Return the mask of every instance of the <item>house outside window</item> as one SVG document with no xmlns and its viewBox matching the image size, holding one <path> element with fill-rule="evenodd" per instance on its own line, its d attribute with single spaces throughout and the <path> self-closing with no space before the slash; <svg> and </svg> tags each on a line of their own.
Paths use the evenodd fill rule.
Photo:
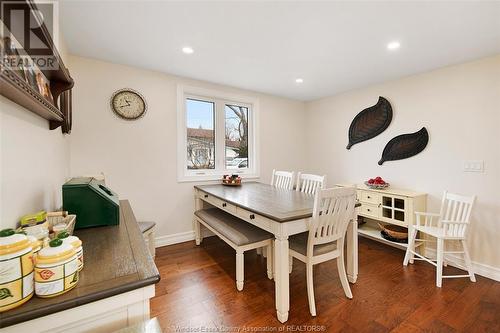
<svg viewBox="0 0 500 333">
<path fill-rule="evenodd" d="M 245 178 L 253 178 L 258 177 L 257 132 L 256 123 L 258 108 L 258 100 L 242 96 L 235 96 L 220 92 L 190 87 L 178 86 L 178 181 L 208 180 L 218 179 L 225 174 L 239 174 Z"/>
</svg>

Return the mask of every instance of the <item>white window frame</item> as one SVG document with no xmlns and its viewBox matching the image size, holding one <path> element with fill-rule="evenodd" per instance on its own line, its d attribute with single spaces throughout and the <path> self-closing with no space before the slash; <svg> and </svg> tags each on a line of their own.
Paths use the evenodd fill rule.
<svg viewBox="0 0 500 333">
<path fill-rule="evenodd" d="M 182 85 L 177 85 L 177 174 L 178 182 L 220 180 L 224 174 L 240 174 L 243 179 L 256 178 L 260 177 L 260 169 L 258 133 L 258 129 L 259 99 L 248 96 L 238 95 L 225 92 L 197 87 Z M 188 98 L 203 100 L 215 103 L 215 170 L 189 170 L 187 167 L 187 137 L 186 100 Z M 243 169 L 226 169 L 225 152 L 225 114 L 224 110 L 225 104 L 232 104 L 248 107 L 248 132 L 249 152 L 248 154 L 249 168 Z M 223 146 L 224 150 L 220 151 Z"/>
</svg>

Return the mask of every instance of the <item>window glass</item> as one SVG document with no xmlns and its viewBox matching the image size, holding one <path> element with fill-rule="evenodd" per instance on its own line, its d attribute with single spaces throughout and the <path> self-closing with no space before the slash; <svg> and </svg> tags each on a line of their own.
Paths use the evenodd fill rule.
<svg viewBox="0 0 500 333">
<path fill-rule="evenodd" d="M 186 103 L 187 139 L 187 169 L 215 169 L 215 156 L 216 152 L 215 147 L 215 103 L 208 101 L 192 99 L 187 98 Z"/>
<path fill-rule="evenodd" d="M 224 108 L 225 114 L 225 157 L 226 169 L 230 170 L 233 169 L 247 169 L 249 164 L 248 157 L 249 143 L 248 136 L 248 108 L 243 106 L 234 105 L 230 104 L 226 104 Z"/>
</svg>

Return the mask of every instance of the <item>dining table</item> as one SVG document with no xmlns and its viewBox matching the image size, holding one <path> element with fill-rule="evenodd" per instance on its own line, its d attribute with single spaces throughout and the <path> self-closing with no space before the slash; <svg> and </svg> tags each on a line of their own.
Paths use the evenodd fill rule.
<svg viewBox="0 0 500 333">
<path fill-rule="evenodd" d="M 222 184 L 208 185 L 194 185 L 195 199 L 195 211 L 209 207 L 217 207 L 251 224 L 269 232 L 275 236 L 274 245 L 274 268 L 273 277 L 275 284 L 275 302 L 277 319 L 284 324 L 288 319 L 290 303 L 289 298 L 289 236 L 308 231 L 312 216 L 314 200 L 314 195 L 294 190 L 277 188 L 267 184 L 256 182 L 244 182 L 239 186 L 230 186 Z M 349 282 L 356 283 L 358 273 L 358 250 L 357 217 L 356 212 L 347 227 L 346 236 L 346 269 Z M 202 233 L 200 229 L 200 224 L 195 222 L 195 241 L 198 246 L 202 240 Z"/>
</svg>

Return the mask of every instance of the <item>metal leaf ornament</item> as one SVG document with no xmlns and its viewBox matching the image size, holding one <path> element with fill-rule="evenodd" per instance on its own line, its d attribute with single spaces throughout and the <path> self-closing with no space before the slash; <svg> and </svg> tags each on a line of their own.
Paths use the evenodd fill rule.
<svg viewBox="0 0 500 333">
<path fill-rule="evenodd" d="M 349 149 L 355 144 L 371 139 L 382 133 L 388 127 L 391 122 L 393 114 L 392 107 L 388 100 L 380 96 L 376 105 L 370 107 L 365 109 L 356 115 L 349 128 L 349 142 L 346 148 Z"/>
<path fill-rule="evenodd" d="M 424 126 L 422 129 L 414 133 L 400 135 L 390 140 L 385 147 L 382 154 L 382 157 L 378 164 L 381 165 L 386 161 L 405 159 L 413 156 L 419 153 L 424 150 L 428 143 L 429 137 L 427 129 Z"/>
</svg>

